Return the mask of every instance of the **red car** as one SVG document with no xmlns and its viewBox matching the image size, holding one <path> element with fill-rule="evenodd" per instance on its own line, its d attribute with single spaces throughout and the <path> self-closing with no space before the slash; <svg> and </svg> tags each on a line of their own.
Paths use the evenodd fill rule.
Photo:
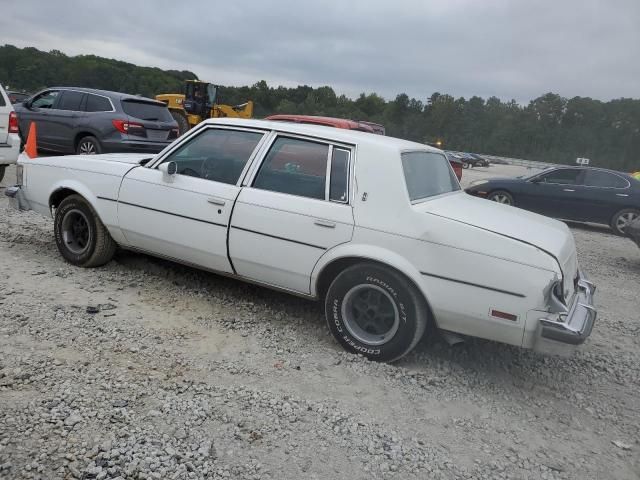
<svg viewBox="0 0 640 480">
<path fill-rule="evenodd" d="M 276 114 L 267 117 L 264 119 L 269 120 L 307 124 L 321 125 L 345 129 L 355 130 L 364 132 L 385 135 L 385 128 L 381 125 L 370 122 L 358 121 L 329 117 L 300 115 Z M 447 156 L 458 179 L 460 181 L 462 177 L 462 163 L 451 157 Z"/>
</svg>

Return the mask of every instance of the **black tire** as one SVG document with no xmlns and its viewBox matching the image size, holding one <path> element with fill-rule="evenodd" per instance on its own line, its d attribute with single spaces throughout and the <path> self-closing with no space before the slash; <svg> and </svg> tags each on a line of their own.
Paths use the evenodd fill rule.
<svg viewBox="0 0 640 480">
<path fill-rule="evenodd" d="M 470 163 L 466 162 L 464 162 L 463 161 L 462 166 L 464 169 L 468 169 L 470 167 Z"/>
<path fill-rule="evenodd" d="M 76 147 L 76 153 L 84 155 L 101 154 L 102 152 L 102 148 L 100 143 L 95 136 L 85 136 L 80 139 Z"/>
<path fill-rule="evenodd" d="M 429 315 L 425 300 L 415 286 L 401 274 L 389 268 L 372 263 L 360 263 L 345 269 L 334 279 L 327 292 L 325 299 L 325 314 L 329 328 L 336 339 L 348 352 L 359 353 L 372 360 L 389 362 L 399 359 L 413 349 L 423 335 L 428 322 Z M 384 331 L 370 325 L 378 322 L 384 325 Z M 377 317 L 388 318 L 380 322 Z"/>
<path fill-rule="evenodd" d="M 625 228 L 636 219 L 640 216 L 640 210 L 631 208 L 627 208 L 621 210 L 614 215 L 611 221 L 610 226 L 613 231 L 618 235 L 624 236 L 626 235 Z"/>
<path fill-rule="evenodd" d="M 190 129 L 190 125 L 185 114 L 177 110 L 171 109 L 170 111 L 171 115 L 178 124 L 179 135 L 183 135 L 185 133 Z"/>
<path fill-rule="evenodd" d="M 489 193 L 486 199 L 499 203 L 507 205 L 514 206 L 515 204 L 513 197 L 510 193 L 504 190 L 496 190 Z"/>
<path fill-rule="evenodd" d="M 117 245 L 88 202 L 79 195 L 70 195 L 63 200 L 56 209 L 54 223 L 54 233 L 57 246 L 62 256 L 70 263 L 74 265 L 87 268 L 100 266 L 110 261 L 114 256 Z"/>
<path fill-rule="evenodd" d="M 0 183 L 3 179 L 5 174 L 6 169 L 6 165 L 0 165 Z"/>
</svg>

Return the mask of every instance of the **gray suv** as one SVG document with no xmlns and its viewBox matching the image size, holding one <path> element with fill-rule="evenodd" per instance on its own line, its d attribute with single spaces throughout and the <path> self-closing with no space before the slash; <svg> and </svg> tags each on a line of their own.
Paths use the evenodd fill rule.
<svg viewBox="0 0 640 480">
<path fill-rule="evenodd" d="M 178 137 L 178 126 L 165 104 L 151 99 L 115 92 L 82 88 L 61 87 L 47 89 L 38 93 L 21 104 L 14 105 L 18 118 L 21 136 L 25 142 L 32 121 L 37 124 L 37 144 L 39 149 L 63 153 L 92 154 L 112 152 L 127 152 L 158 153 Z"/>
</svg>

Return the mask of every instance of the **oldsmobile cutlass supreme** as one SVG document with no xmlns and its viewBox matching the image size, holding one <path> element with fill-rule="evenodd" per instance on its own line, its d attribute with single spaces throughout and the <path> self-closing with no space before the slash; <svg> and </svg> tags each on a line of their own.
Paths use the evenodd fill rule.
<svg viewBox="0 0 640 480">
<path fill-rule="evenodd" d="M 56 246 L 67 261 L 81 267 L 97 267 L 110 261 L 117 247 L 144 252 L 214 272 L 323 301 L 329 329 L 344 348 L 382 362 L 398 359 L 415 347 L 429 324 L 435 328 L 547 352 L 566 353 L 589 337 L 596 317 L 593 301 L 594 287 L 579 269 L 573 236 L 564 224 L 539 215 L 467 195 L 460 186 L 443 152 L 425 145 L 371 134 L 326 127 L 254 120 L 207 120 L 154 157 L 137 154 L 86 155 L 24 159 L 19 162 L 18 184 L 6 190 L 15 206 L 53 216 Z"/>
</svg>

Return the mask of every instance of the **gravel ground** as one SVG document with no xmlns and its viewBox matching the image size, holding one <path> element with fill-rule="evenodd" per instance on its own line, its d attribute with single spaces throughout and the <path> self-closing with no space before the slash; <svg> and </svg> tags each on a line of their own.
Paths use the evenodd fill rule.
<svg viewBox="0 0 640 480">
<path fill-rule="evenodd" d="M 572 358 L 545 357 L 493 342 L 472 339 L 452 347 L 436 339 L 425 339 L 410 356 L 393 365 L 379 364 L 343 352 L 329 334 L 317 304 L 137 254 L 122 252 L 104 268 L 85 270 L 66 265 L 55 248 L 51 220 L 10 210 L 4 197 L 0 201 L 0 478 L 5 479 L 343 479 L 479 479 L 640 479 L 640 321 L 637 301 L 640 290 L 640 250 L 631 242 L 598 227 L 572 226 L 583 267 L 598 285 L 599 319 L 589 342 Z M 514 167 L 465 170 L 465 182 L 488 175 L 523 173 Z M 11 170 L 3 185 L 16 178 Z"/>
</svg>

